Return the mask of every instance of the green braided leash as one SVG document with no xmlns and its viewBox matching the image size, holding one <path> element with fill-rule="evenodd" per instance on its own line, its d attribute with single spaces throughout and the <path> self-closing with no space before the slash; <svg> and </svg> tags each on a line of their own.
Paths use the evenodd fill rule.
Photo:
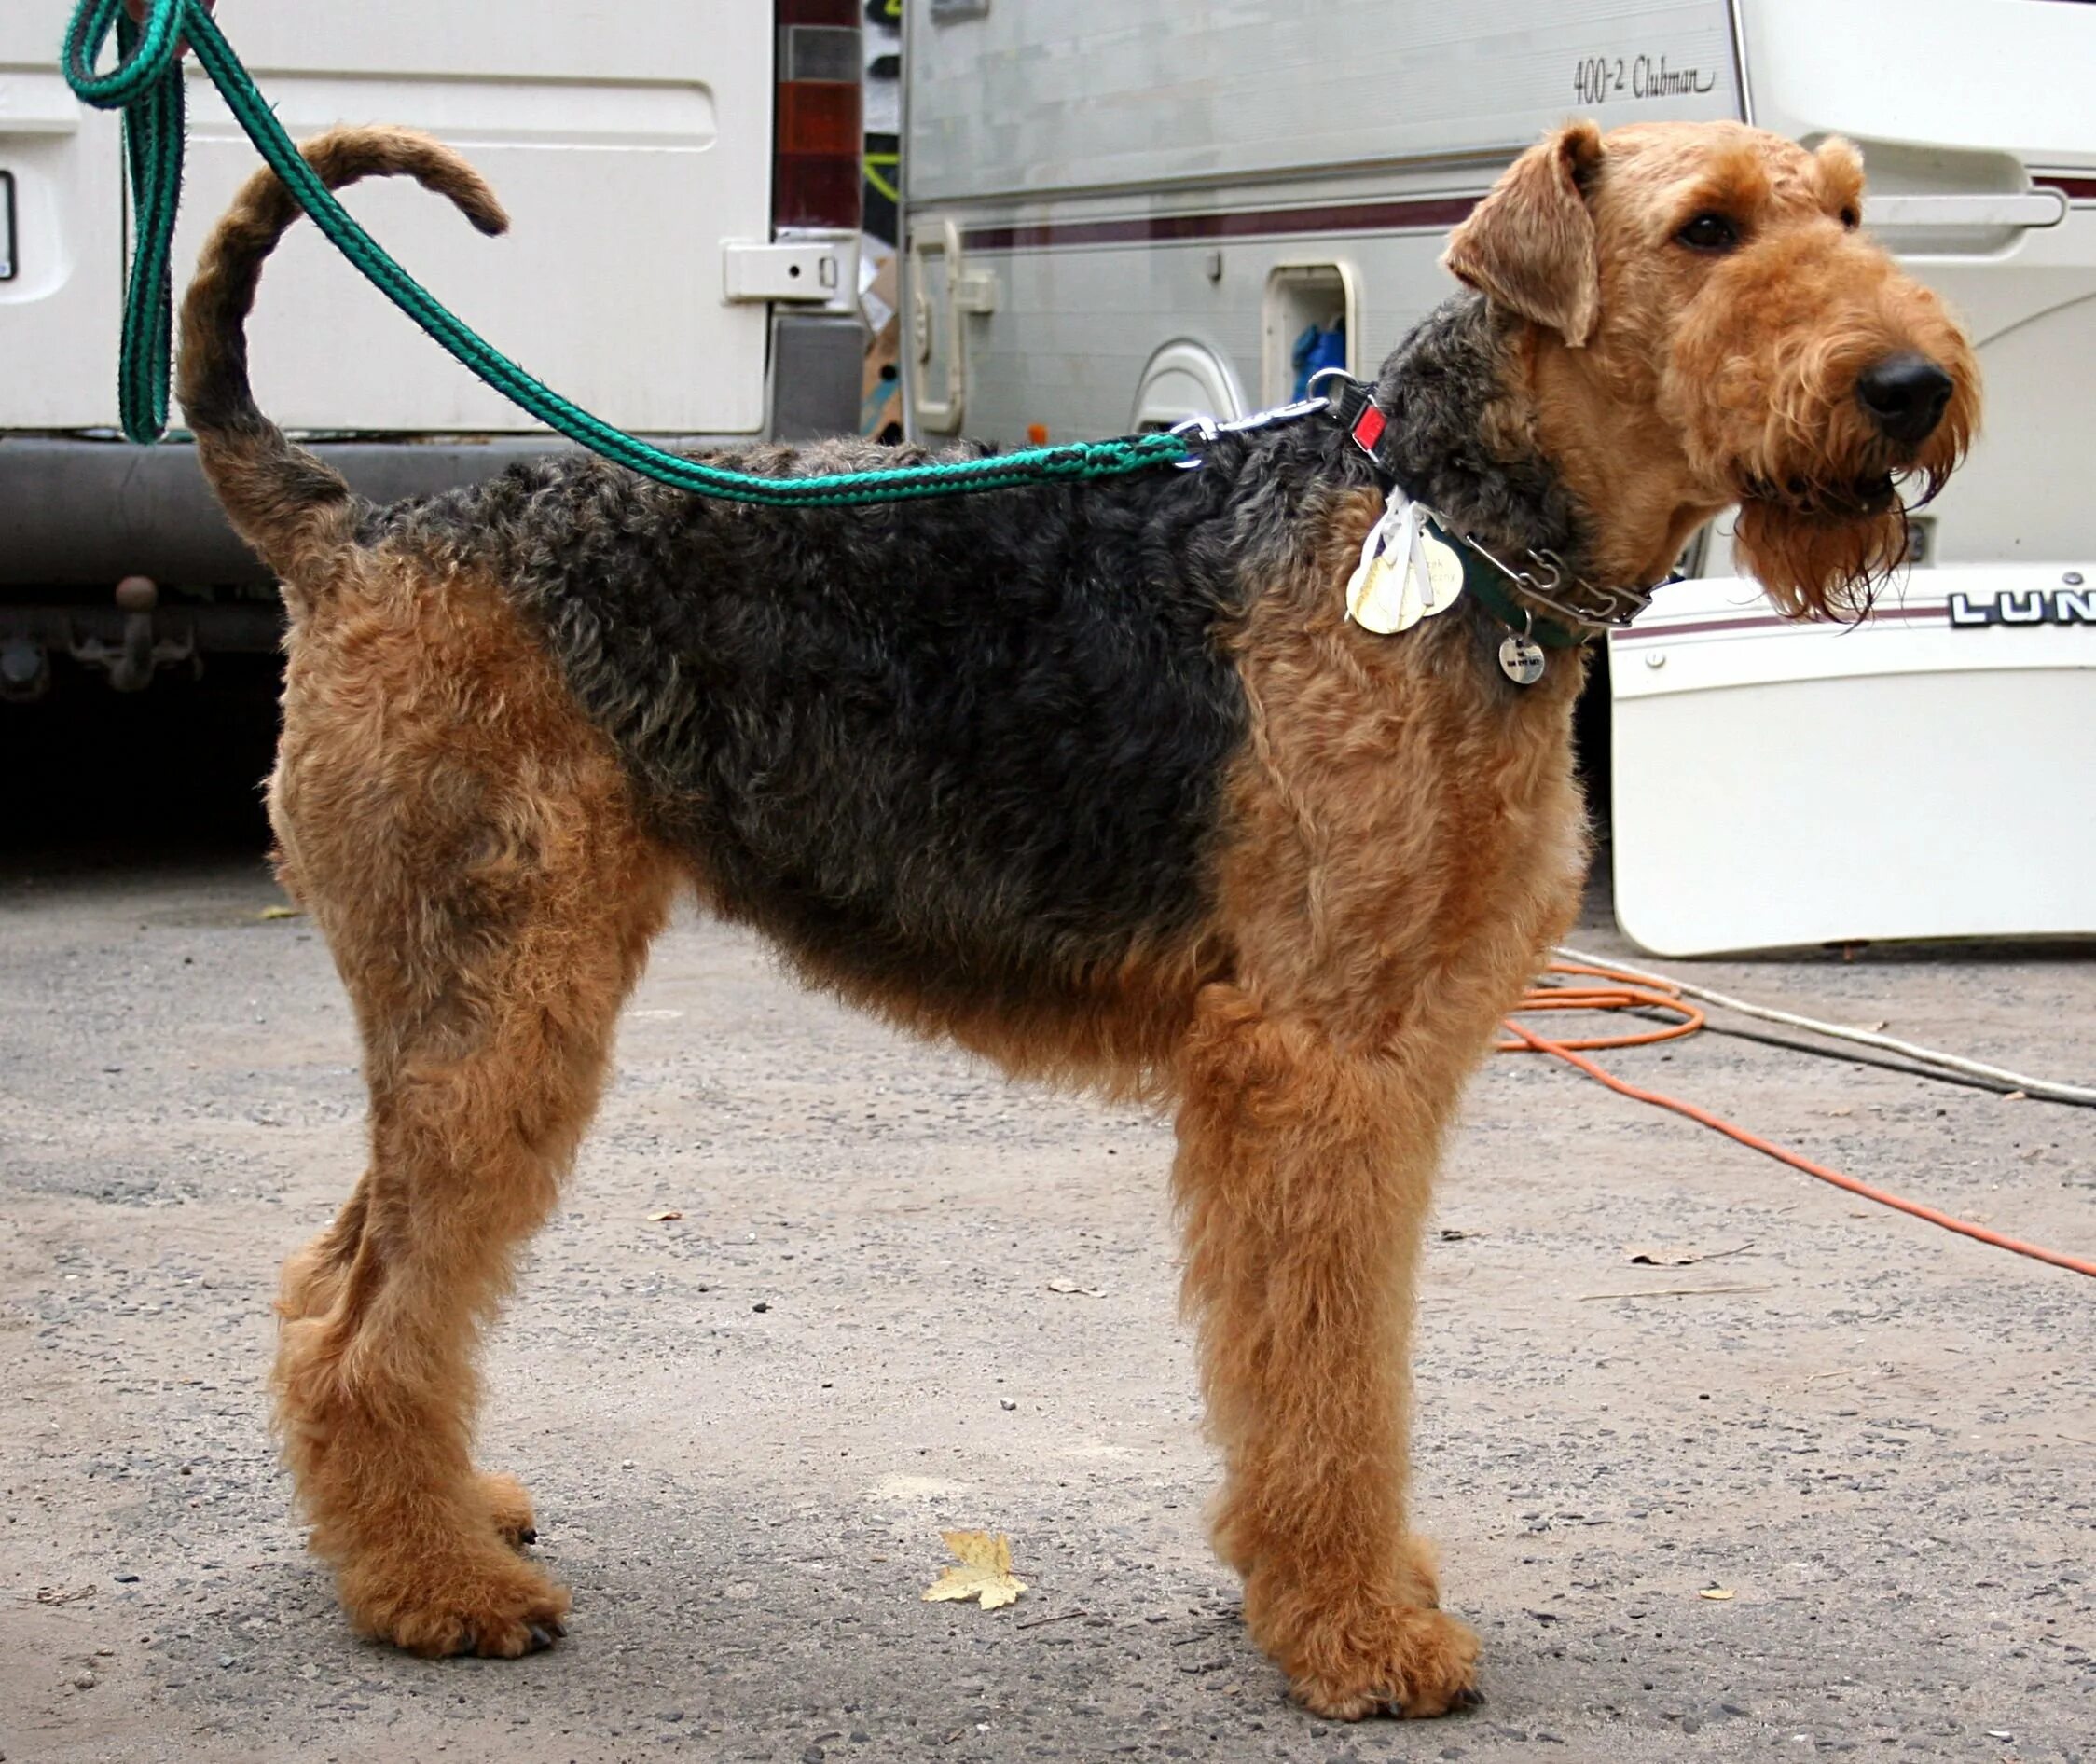
<svg viewBox="0 0 2096 1764">
<path fill-rule="evenodd" d="M 408 275 L 352 218 L 304 159 L 200 0 L 148 0 L 143 26 L 125 15 L 122 0 L 78 0 L 62 48 L 62 70 L 76 96 L 94 107 L 121 110 L 136 228 L 122 322 L 118 400 L 125 436 L 142 445 L 159 441 L 167 424 L 172 305 L 171 246 L 180 193 L 185 145 L 184 80 L 177 49 L 185 38 L 260 154 L 319 228 L 361 272 L 462 364 L 543 424 L 606 458 L 668 485 L 697 494 L 778 506 L 835 506 L 993 490 L 1047 482 L 1101 478 L 1185 461 L 1193 451 L 1181 436 L 1163 433 L 1023 450 L 988 458 L 797 478 L 766 478 L 702 463 L 661 448 L 605 422 L 551 390 L 480 338 Z M 117 62 L 106 75 L 94 71 L 114 27 Z"/>
</svg>

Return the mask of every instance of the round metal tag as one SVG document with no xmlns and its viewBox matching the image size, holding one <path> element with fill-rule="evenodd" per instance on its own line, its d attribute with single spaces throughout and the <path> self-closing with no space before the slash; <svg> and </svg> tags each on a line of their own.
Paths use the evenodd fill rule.
<svg viewBox="0 0 2096 1764">
<path fill-rule="evenodd" d="M 1515 683 L 1525 686 L 1533 683 L 1544 675 L 1546 665 L 1545 651 L 1530 639 L 1510 633 L 1501 643 L 1498 650 L 1498 662 L 1503 673 Z"/>
</svg>

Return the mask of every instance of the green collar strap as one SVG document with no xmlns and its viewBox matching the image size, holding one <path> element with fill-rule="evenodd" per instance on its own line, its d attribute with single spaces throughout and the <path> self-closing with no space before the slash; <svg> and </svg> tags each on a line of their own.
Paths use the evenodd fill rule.
<svg viewBox="0 0 2096 1764">
<path fill-rule="evenodd" d="M 1462 564 L 1465 591 L 1474 596 L 1486 612 L 1500 624 L 1548 649 L 1574 650 L 1593 640 L 1599 632 L 1577 633 L 1552 618 L 1536 614 L 1514 599 L 1506 587 L 1503 567 L 1469 540 L 1429 515 L 1426 523 L 1429 530 L 1455 551 Z"/>
</svg>

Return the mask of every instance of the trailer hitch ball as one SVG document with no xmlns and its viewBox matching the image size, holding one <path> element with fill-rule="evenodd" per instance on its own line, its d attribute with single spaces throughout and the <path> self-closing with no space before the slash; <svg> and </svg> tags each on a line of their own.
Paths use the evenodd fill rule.
<svg viewBox="0 0 2096 1764">
<path fill-rule="evenodd" d="M 116 606 L 125 615 L 119 652 L 108 662 L 111 687 L 119 692 L 139 692 L 151 684 L 154 673 L 154 612 L 158 604 L 158 586 L 152 579 L 139 574 L 120 579 L 115 590 Z"/>
</svg>

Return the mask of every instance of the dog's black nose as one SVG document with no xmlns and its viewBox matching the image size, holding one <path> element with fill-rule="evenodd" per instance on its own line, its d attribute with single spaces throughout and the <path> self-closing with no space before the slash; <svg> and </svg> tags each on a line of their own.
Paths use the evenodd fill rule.
<svg viewBox="0 0 2096 1764">
<path fill-rule="evenodd" d="M 1887 357 L 1862 372 L 1856 382 L 1856 396 L 1877 428 L 1888 439 L 1912 447 L 1922 442 L 1937 429 L 1954 386 L 1951 377 L 1934 362 L 1917 352 L 1904 351 Z"/>
</svg>

